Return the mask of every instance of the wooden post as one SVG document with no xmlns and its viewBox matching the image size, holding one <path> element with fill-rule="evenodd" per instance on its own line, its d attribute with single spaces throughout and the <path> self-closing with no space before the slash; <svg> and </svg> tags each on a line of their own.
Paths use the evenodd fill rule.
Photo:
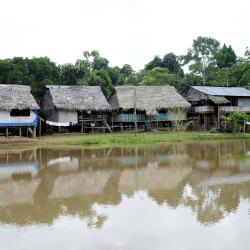
<svg viewBox="0 0 250 250">
<path fill-rule="evenodd" d="M 36 138 L 36 127 L 33 127 L 33 138 Z"/>
<path fill-rule="evenodd" d="M 206 129 L 206 123 L 205 118 L 205 114 L 204 112 L 203 118 L 204 126 L 203 130 L 205 131 Z"/>
<path fill-rule="evenodd" d="M 217 129 L 220 129 L 220 118 L 219 105 L 217 105 L 218 110 L 217 113 L 217 117 L 218 115 L 217 120 Z"/>
<path fill-rule="evenodd" d="M 83 120 L 81 123 L 81 133 L 83 133 Z"/>
<path fill-rule="evenodd" d="M 22 130 L 20 126 L 19 128 L 19 135 L 21 138 L 22 134 Z"/>
<path fill-rule="evenodd" d="M 41 137 L 41 122 L 42 122 L 40 117 L 39 120 L 39 137 Z"/>
<path fill-rule="evenodd" d="M 137 106 L 136 99 L 137 99 L 136 94 L 137 94 L 136 91 L 136 86 L 134 86 L 134 118 L 135 132 L 135 136 L 137 136 L 137 115 L 136 110 Z"/>
<path fill-rule="evenodd" d="M 6 136 L 8 140 L 8 126 L 6 129 Z"/>
</svg>

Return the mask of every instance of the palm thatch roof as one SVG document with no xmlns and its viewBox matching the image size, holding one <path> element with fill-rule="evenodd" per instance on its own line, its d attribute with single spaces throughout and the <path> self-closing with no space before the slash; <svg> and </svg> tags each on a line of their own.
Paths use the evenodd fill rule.
<svg viewBox="0 0 250 250">
<path fill-rule="evenodd" d="M 27 109 L 33 109 L 35 110 L 40 109 L 31 93 L 31 90 L 29 86 L 20 85 L 0 84 L 0 110 L 9 110 L 16 109 L 20 110 Z"/>
<path fill-rule="evenodd" d="M 137 110 L 146 111 L 147 114 L 155 114 L 158 110 L 165 109 L 170 109 L 181 108 L 185 109 L 190 107 L 190 104 L 178 93 L 174 87 L 170 86 L 118 86 L 120 87 L 115 87 L 115 91 L 109 100 L 109 102 L 113 110 L 121 109 L 125 110 L 134 109 L 135 87 L 136 89 L 136 106 Z"/>
<path fill-rule="evenodd" d="M 74 111 L 79 110 L 104 111 L 112 110 L 99 86 L 69 86 L 49 85 L 51 86 L 46 86 L 49 90 L 53 103 L 57 109 Z"/>
<path fill-rule="evenodd" d="M 209 96 L 209 99 L 215 103 L 216 104 L 226 104 L 230 103 L 230 101 L 224 97 L 222 96 Z"/>
</svg>

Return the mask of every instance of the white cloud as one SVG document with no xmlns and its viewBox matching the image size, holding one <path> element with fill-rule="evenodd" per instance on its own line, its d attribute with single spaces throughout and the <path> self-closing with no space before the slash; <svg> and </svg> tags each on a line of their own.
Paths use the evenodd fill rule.
<svg viewBox="0 0 250 250">
<path fill-rule="evenodd" d="M 4 58 L 16 56 L 47 56 L 58 63 L 73 62 L 82 56 L 82 51 L 96 49 L 100 51 L 101 55 L 107 57 L 112 65 L 120 65 L 128 63 L 137 69 L 141 68 L 157 54 L 161 56 L 172 51 L 178 54 L 183 54 L 198 35 L 214 37 L 222 43 L 231 44 L 238 54 L 242 55 L 246 46 L 250 45 L 249 21 L 250 4 L 248 0 L 231 1 L 227 0 L 206 0 L 177 0 L 173 1 L 165 0 L 55 0 L 10 0 L 6 1 L 1 0 L 0 31 L 0 58 Z"/>
</svg>

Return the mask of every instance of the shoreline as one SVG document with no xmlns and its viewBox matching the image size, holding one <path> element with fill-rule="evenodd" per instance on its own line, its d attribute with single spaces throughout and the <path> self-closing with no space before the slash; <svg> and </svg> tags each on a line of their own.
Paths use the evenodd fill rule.
<svg viewBox="0 0 250 250">
<path fill-rule="evenodd" d="M 147 146 L 159 144 L 184 143 L 185 142 L 210 141 L 227 140 L 250 140 L 250 134 L 242 134 L 220 133 L 196 132 L 182 132 L 178 133 L 162 132 L 146 132 L 144 133 L 140 133 L 136 135 L 129 133 L 99 134 L 84 134 L 78 133 L 60 134 L 50 135 L 35 139 L 27 138 L 13 137 L 5 138 L 0 136 L 0 148 L 27 147 L 69 147 L 92 148 L 124 147 L 143 146 Z"/>
</svg>

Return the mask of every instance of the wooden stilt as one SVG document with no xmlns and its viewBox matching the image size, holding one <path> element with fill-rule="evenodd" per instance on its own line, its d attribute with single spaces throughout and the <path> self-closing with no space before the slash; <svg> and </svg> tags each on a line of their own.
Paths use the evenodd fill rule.
<svg viewBox="0 0 250 250">
<path fill-rule="evenodd" d="M 20 126 L 19 128 L 19 135 L 21 138 L 22 134 L 22 130 Z"/>
<path fill-rule="evenodd" d="M 81 123 L 81 133 L 83 133 L 83 120 Z"/>
<path fill-rule="evenodd" d="M 218 110 L 217 113 L 217 117 L 218 115 L 217 120 L 217 129 L 220 129 L 220 118 L 219 105 L 217 105 Z"/>
<path fill-rule="evenodd" d="M 36 138 L 36 127 L 33 127 L 33 138 Z"/>
<path fill-rule="evenodd" d="M 204 131 L 206 131 L 206 116 L 205 113 L 203 119 L 204 117 Z"/>
<path fill-rule="evenodd" d="M 39 137 L 41 137 L 41 122 L 42 122 L 40 118 L 39 119 Z"/>
<path fill-rule="evenodd" d="M 112 130 L 108 124 L 106 120 L 104 120 L 104 124 L 105 124 L 109 132 L 112 133 Z"/>
<path fill-rule="evenodd" d="M 8 126 L 6 129 L 6 136 L 8 140 Z"/>
</svg>

